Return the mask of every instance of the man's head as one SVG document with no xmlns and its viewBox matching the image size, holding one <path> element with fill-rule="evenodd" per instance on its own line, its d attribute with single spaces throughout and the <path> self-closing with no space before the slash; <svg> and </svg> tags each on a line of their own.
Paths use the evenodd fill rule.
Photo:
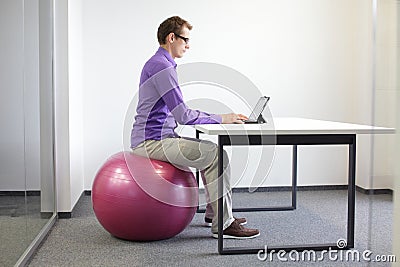
<svg viewBox="0 0 400 267">
<path fill-rule="evenodd" d="M 167 19 L 161 23 L 158 29 L 157 36 L 159 44 L 169 52 L 173 58 L 181 58 L 187 49 L 189 49 L 189 37 L 190 31 L 193 27 L 187 21 L 177 16 L 174 16 Z"/>
</svg>

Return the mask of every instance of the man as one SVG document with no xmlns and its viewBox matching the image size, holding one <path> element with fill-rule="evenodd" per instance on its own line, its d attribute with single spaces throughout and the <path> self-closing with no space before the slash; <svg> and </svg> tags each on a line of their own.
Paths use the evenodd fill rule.
<svg viewBox="0 0 400 267">
<path fill-rule="evenodd" d="M 174 130 L 178 124 L 190 124 L 242 123 L 248 118 L 241 114 L 209 114 L 201 111 L 189 109 L 184 102 L 177 78 L 175 58 L 181 58 L 189 47 L 189 31 L 193 28 L 190 24 L 178 16 L 174 16 L 161 23 L 158 29 L 157 36 L 160 46 L 155 55 L 146 62 L 143 68 L 140 79 L 139 97 L 136 116 L 131 135 L 131 147 L 134 154 L 169 162 L 177 165 L 197 168 L 201 171 L 203 182 L 205 186 L 207 202 L 205 218 L 205 222 L 210 226 L 214 237 L 218 239 L 217 201 L 219 197 L 223 197 L 223 234 L 224 238 L 246 239 L 256 237 L 260 232 L 256 229 L 249 229 L 242 226 L 247 223 L 246 218 L 234 218 L 232 214 L 232 206 L 229 167 L 228 161 L 224 162 L 225 173 L 223 177 L 225 186 L 223 196 L 218 196 L 217 184 L 218 174 L 218 146 L 211 142 L 198 139 L 181 137 L 176 134 Z M 225 152 L 224 159 L 228 158 Z"/>
</svg>

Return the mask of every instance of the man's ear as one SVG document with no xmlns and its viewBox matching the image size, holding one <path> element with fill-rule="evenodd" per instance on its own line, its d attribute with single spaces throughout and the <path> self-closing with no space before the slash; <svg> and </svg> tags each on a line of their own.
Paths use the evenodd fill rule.
<svg viewBox="0 0 400 267">
<path fill-rule="evenodd" d="M 174 40 L 174 36 L 175 38 L 174 33 L 173 34 L 172 32 L 168 34 L 167 38 L 167 42 L 168 42 L 172 43 Z"/>
</svg>

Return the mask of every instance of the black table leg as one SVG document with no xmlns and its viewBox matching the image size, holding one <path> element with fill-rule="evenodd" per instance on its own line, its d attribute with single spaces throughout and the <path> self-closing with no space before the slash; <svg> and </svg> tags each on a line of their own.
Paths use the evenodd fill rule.
<svg viewBox="0 0 400 267">
<path fill-rule="evenodd" d="M 355 193 L 356 159 L 356 136 L 354 135 L 352 139 L 352 143 L 349 146 L 349 158 L 348 189 L 348 215 L 347 238 L 347 248 L 354 248 L 354 236 L 355 214 Z"/>
<path fill-rule="evenodd" d="M 346 249 L 354 247 L 354 233 L 355 211 L 355 177 L 356 155 L 356 135 L 348 135 L 338 136 L 335 135 L 326 137 L 316 136 L 310 136 L 309 139 L 301 135 L 298 139 L 290 137 L 293 147 L 292 178 L 292 183 L 297 185 L 297 143 L 307 145 L 312 145 L 323 144 L 327 145 L 332 144 L 349 144 L 349 157 L 348 192 L 348 211 L 347 240 L 347 246 L 342 246 L 335 243 L 315 244 L 284 245 L 280 246 L 271 246 L 267 248 L 268 252 L 272 251 L 276 252 L 280 250 L 289 251 L 295 250 L 297 251 L 312 250 L 316 251 L 334 249 Z M 218 155 L 219 159 L 218 166 L 218 173 L 219 177 L 218 184 L 218 191 L 219 195 L 218 204 L 218 250 L 219 254 L 254 254 L 262 252 L 266 249 L 265 248 L 245 247 L 230 247 L 224 248 L 223 239 L 223 183 L 222 174 L 223 176 L 223 145 L 234 145 L 234 144 L 228 142 L 225 144 L 223 136 L 218 136 L 218 142 L 219 148 Z M 292 203 L 294 207 L 296 204 L 296 197 Z M 282 146 L 288 143 L 282 142 Z M 295 141 L 296 145 L 293 145 Z M 296 188 L 292 188 L 294 191 Z"/>
<path fill-rule="evenodd" d="M 297 201 L 297 163 L 297 156 L 298 152 L 297 149 L 297 145 L 293 145 L 292 160 L 292 208 L 295 209 L 296 209 Z"/>
<path fill-rule="evenodd" d="M 223 164 L 223 147 L 224 145 L 221 139 L 221 136 L 218 136 L 218 251 L 221 255 L 223 252 L 223 223 L 224 225 L 223 218 L 223 187 L 224 189 L 223 180 L 223 171 L 224 173 Z"/>
<path fill-rule="evenodd" d="M 292 202 L 290 206 L 278 206 L 256 207 L 249 207 L 237 208 L 233 208 L 233 212 L 243 212 L 266 211 L 288 211 L 296 209 L 297 197 L 297 145 L 293 145 L 292 158 L 292 174 L 291 197 L 291 202 Z M 200 178 L 200 172 L 196 169 L 195 177 L 199 186 Z M 200 204 L 197 207 L 196 213 L 205 213 L 206 210 L 200 208 Z M 196 130 L 196 138 L 199 139 L 201 131 Z M 222 140 L 218 140 L 219 144 L 221 144 Z"/>
</svg>

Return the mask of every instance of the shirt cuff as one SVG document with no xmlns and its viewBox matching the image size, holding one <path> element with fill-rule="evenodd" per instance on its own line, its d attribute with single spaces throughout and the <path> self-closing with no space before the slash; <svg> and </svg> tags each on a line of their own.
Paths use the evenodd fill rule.
<svg viewBox="0 0 400 267">
<path fill-rule="evenodd" d="M 213 123 L 217 124 L 221 124 L 222 122 L 222 116 L 217 114 L 211 114 L 211 115 L 210 117 L 213 122 Z"/>
</svg>

